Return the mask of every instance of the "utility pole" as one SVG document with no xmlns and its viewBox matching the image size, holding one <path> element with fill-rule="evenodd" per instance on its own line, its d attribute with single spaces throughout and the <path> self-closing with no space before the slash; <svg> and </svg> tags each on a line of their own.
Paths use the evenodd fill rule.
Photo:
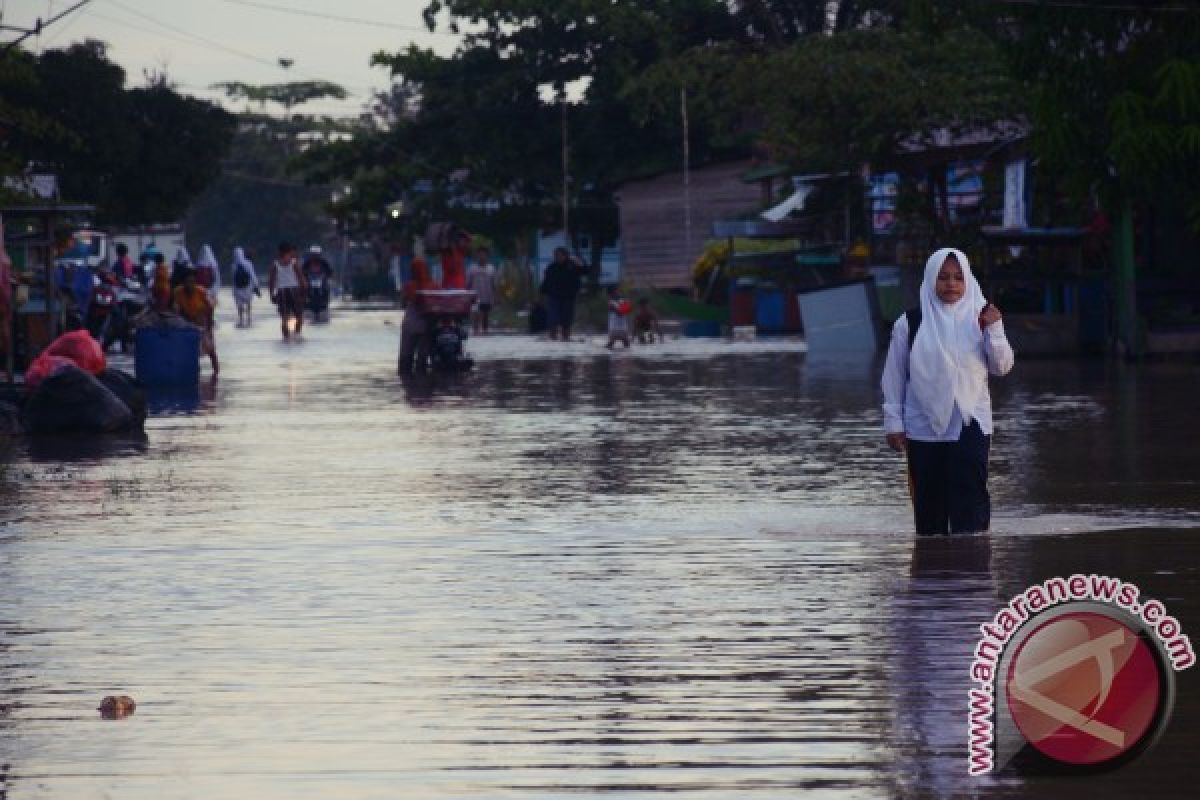
<svg viewBox="0 0 1200 800">
<path fill-rule="evenodd" d="M 568 249 L 571 250 L 571 239 L 569 231 L 569 158 L 567 115 L 567 105 L 565 89 L 559 91 L 559 97 L 561 113 L 562 170 L 562 226 Z"/>
<path fill-rule="evenodd" d="M 684 257 L 690 258 L 692 251 L 692 214 L 690 184 L 690 163 L 689 122 L 686 83 L 681 88 L 682 142 L 683 167 L 684 209 L 684 236 L 685 240 Z"/>
</svg>

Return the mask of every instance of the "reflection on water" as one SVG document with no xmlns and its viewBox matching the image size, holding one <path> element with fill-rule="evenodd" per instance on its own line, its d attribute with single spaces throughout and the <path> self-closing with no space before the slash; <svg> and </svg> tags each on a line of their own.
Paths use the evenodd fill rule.
<svg viewBox="0 0 1200 800">
<path fill-rule="evenodd" d="M 16 443 L 0 477 L 0 766 L 0 789 L 10 797 L 557 797 L 580 794 L 793 797 L 801 790 L 836 797 L 1018 795 L 1037 787 L 1019 782 L 964 783 L 963 709 L 972 632 L 1012 584 L 1043 568 L 1066 569 L 1097 535 L 1047 536 L 1053 531 L 1195 519 L 1198 456 L 1178 447 L 1192 374 L 1169 367 L 1133 371 L 1101 365 L 1024 364 L 996 394 L 999 432 L 993 451 L 997 535 L 949 553 L 911 540 L 902 463 L 881 445 L 875 363 L 807 362 L 795 343 L 682 342 L 610 355 L 595 342 L 552 343 L 497 336 L 469 342 L 479 367 L 465 378 L 400 381 L 394 375 L 397 328 L 384 312 L 362 312 L 305 331 L 305 341 L 284 345 L 267 319 L 249 331 L 221 325 L 222 376 L 182 402 L 160 402 L 143 439 L 94 441 L 69 453 L 50 441 Z M 1160 597 L 1196 584 L 1166 545 L 1191 533 L 1124 533 L 1165 546 L 1142 550 L 1127 575 L 1134 579 L 1172 568 Z M 100 719 L 95 705 L 112 693 L 135 697 L 137 714 L 119 722 Z M 1119 574 L 1125 553 L 1115 546 L 1092 557 Z M 1184 680 L 1180 700 L 1197 705 Z"/>
</svg>

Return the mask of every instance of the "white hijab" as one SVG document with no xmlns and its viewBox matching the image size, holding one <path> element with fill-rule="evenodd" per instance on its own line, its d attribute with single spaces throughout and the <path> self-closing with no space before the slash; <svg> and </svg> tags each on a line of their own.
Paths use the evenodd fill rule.
<svg viewBox="0 0 1200 800">
<path fill-rule="evenodd" d="M 241 247 L 235 247 L 233 254 L 235 267 L 239 266 L 251 273 L 253 273 L 253 267 L 249 260 L 245 256 L 244 249 Z"/>
<path fill-rule="evenodd" d="M 958 406 L 964 425 L 973 420 L 986 391 L 986 371 L 978 316 L 986 303 L 979 285 L 972 273 L 966 255 L 957 249 L 945 248 L 933 252 L 926 264 L 920 294 L 922 320 L 911 350 L 909 362 L 910 387 L 937 433 L 945 433 L 949 426 L 954 407 Z M 936 291 L 937 276 L 946 259 L 953 254 L 962 269 L 965 285 L 964 295 L 955 303 L 948 305 L 939 300 Z"/>
<path fill-rule="evenodd" d="M 210 267 L 216 270 L 218 267 L 214 252 L 209 244 L 203 245 L 201 253 L 196 263 L 197 266 L 205 266 Z"/>
<path fill-rule="evenodd" d="M 185 247 L 180 246 L 177 250 L 173 263 L 191 265 L 192 263 L 190 255 Z"/>
</svg>

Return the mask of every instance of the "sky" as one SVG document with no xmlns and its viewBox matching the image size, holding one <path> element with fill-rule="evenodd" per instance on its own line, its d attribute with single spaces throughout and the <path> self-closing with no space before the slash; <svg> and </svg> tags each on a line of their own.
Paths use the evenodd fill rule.
<svg viewBox="0 0 1200 800">
<path fill-rule="evenodd" d="M 307 114 L 356 115 L 374 90 L 384 89 L 390 81 L 387 69 L 369 66 L 371 55 L 377 51 L 396 52 L 414 43 L 445 55 L 453 52 L 461 39 L 441 25 L 437 34 L 427 32 L 421 14 L 427 0 L 220 0 L 93 0 L 47 28 L 40 36 L 27 38 L 21 46 L 34 51 L 64 47 L 91 37 L 109 44 L 108 57 L 125 69 L 127 86 L 144 85 L 144 70 L 165 70 L 179 91 L 210 99 L 223 100 L 222 92 L 210 88 L 213 83 L 227 81 L 262 84 L 304 80 L 326 80 L 340 84 L 351 94 L 344 101 L 318 100 L 297 109 Z M 73 6 L 79 0 L 0 0 L 0 25 L 31 28 L 39 17 L 45 20 Z M 11 41 L 18 33 L 0 30 L 0 42 Z M 293 59 L 289 70 L 278 65 L 278 59 Z M 236 110 L 242 106 L 225 102 L 226 106 Z"/>
</svg>

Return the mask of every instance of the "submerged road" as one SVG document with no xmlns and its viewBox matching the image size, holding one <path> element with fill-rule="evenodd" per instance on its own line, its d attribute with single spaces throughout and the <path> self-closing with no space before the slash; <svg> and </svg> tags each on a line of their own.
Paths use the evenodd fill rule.
<svg viewBox="0 0 1200 800">
<path fill-rule="evenodd" d="M 966 687 L 978 628 L 1013 594 L 1052 575 L 1094 571 L 1136 581 L 1200 638 L 1200 456 L 1194 450 L 1197 373 L 1191 365 L 1120 366 L 1103 362 L 1023 362 L 995 388 L 994 534 L 962 546 L 913 541 L 901 462 L 885 448 L 879 426 L 877 363 L 810 358 L 794 343 L 677 342 L 610 355 L 597 340 L 564 344 L 507 335 L 469 341 L 478 368 L 463 380 L 402 385 L 395 376 L 398 314 L 342 311 L 296 344 L 283 344 L 263 302 L 255 329 L 237 330 L 225 295 L 218 338 L 223 374 L 192 397 L 161 398 L 142 440 L 0 443 L 0 798 L 703 797 L 707 798 L 876 797 L 1191 797 L 1200 714 L 1200 677 L 1181 673 L 1174 716 L 1158 747 L 1123 770 L 1098 778 L 1059 780 L 1004 774 L 980 780 L 966 777 Z M 131 694 L 138 702 L 132 718 L 105 722 L 94 709 L 106 694 Z"/>
</svg>

